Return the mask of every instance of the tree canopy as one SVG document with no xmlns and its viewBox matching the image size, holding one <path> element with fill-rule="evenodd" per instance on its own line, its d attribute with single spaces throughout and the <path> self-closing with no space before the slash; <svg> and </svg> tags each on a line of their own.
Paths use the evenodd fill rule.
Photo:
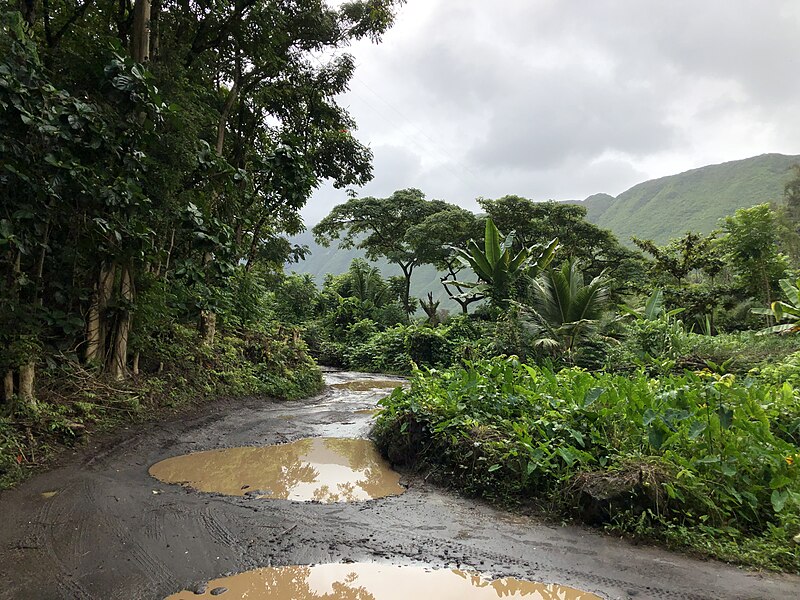
<svg viewBox="0 0 800 600">
<path fill-rule="evenodd" d="M 200 320 L 206 341 L 213 342 L 217 322 L 236 301 L 229 282 L 239 270 L 257 278 L 303 252 L 285 239 L 303 227 L 298 212 L 319 182 L 329 178 L 338 187 L 363 184 L 371 178 L 371 151 L 355 137 L 356 123 L 334 98 L 346 89 L 354 73 L 354 59 L 343 51 L 352 41 L 367 38 L 377 42 L 392 23 L 400 0 L 352 1 L 335 6 L 323 1 L 152 2 L 148 0 L 120 3 L 70 1 L 4 3 L 0 20 L 0 238 L 0 345 L 14 350 L 0 354 L 0 369 L 5 375 L 4 396 L 29 393 L 30 371 L 46 345 L 78 350 L 75 355 L 120 379 L 138 367 L 139 344 L 172 321 L 145 318 L 157 288 L 177 320 Z"/>
<path fill-rule="evenodd" d="M 414 245 L 413 228 L 424 222 L 427 217 L 452 209 L 451 205 L 439 200 L 427 200 L 421 190 L 411 188 L 397 191 L 387 198 L 366 197 L 362 198 L 351 198 L 343 204 L 337 206 L 313 228 L 316 241 L 324 246 L 328 246 L 337 238 L 341 248 L 358 248 L 364 250 L 366 257 L 372 260 L 382 257 L 401 268 L 405 282 L 403 303 L 407 313 L 411 314 L 410 287 L 411 277 L 415 268 L 426 261 Z"/>
</svg>

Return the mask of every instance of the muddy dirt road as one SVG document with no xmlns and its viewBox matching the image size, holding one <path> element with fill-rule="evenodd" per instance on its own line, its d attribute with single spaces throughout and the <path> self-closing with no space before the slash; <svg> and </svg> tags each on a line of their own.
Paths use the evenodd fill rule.
<svg viewBox="0 0 800 600">
<path fill-rule="evenodd" d="M 258 400 L 217 402 L 196 415 L 153 425 L 103 448 L 84 451 L 49 473 L 42 474 L 0 497 L 0 599 L 161 600 L 175 592 L 219 576 L 257 567 L 352 561 L 449 566 L 572 586 L 609 598 L 800 599 L 800 577 L 755 574 L 718 563 L 698 561 L 657 549 L 636 546 L 581 528 L 544 525 L 523 517 L 510 515 L 411 478 L 407 493 L 362 503 L 320 504 L 195 492 L 151 478 L 147 468 L 165 458 L 208 449 L 281 443 L 312 436 L 366 437 L 372 416 L 366 411 L 388 390 L 362 391 L 330 386 L 322 395 L 307 401 L 275 403 Z M 328 383 L 339 384 L 377 377 L 345 373 L 328 373 Z"/>
</svg>

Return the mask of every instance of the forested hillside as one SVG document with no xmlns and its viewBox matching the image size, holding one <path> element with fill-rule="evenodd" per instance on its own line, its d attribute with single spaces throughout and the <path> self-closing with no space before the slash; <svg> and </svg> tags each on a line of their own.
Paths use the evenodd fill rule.
<svg viewBox="0 0 800 600">
<path fill-rule="evenodd" d="M 791 177 L 792 167 L 800 162 L 800 156 L 770 154 L 742 160 L 707 166 L 682 173 L 641 183 L 615 197 L 604 193 L 595 194 L 582 201 L 568 201 L 585 208 L 588 221 L 613 232 L 623 244 L 632 245 L 631 237 L 647 238 L 662 244 L 689 231 L 708 233 L 717 228 L 721 218 L 734 214 L 736 209 L 766 202 L 782 203 L 786 183 Z M 306 259 L 288 266 L 288 270 L 311 274 L 321 286 L 326 273 L 339 274 L 346 272 L 353 258 L 363 258 L 363 252 L 356 249 L 342 249 L 335 244 L 327 248 L 317 245 L 309 231 L 292 238 L 293 243 L 309 246 L 310 252 Z M 431 266 L 422 266 L 412 280 L 412 295 L 423 298 L 429 291 L 448 308 L 454 308 L 439 281 L 440 276 Z M 399 275 L 399 269 L 379 259 L 376 264 L 386 276 Z"/>
<path fill-rule="evenodd" d="M 800 162 L 800 156 L 788 156 L 777 154 L 767 154 L 742 160 L 707 166 L 682 173 L 641 183 L 622 193 L 612 203 L 605 197 L 598 198 L 594 196 L 586 199 L 587 213 L 589 220 L 615 233 L 623 243 L 629 244 L 631 236 L 650 238 L 660 244 L 689 231 L 708 233 L 716 228 L 720 219 L 734 213 L 738 209 L 763 203 L 782 202 L 784 187 L 791 176 L 792 167 Z"/>
</svg>

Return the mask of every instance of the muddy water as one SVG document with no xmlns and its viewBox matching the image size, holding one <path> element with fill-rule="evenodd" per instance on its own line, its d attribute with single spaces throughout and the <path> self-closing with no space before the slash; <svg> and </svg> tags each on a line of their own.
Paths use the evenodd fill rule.
<svg viewBox="0 0 800 600">
<path fill-rule="evenodd" d="M 226 600 L 405 600 L 411 598 L 445 600 L 484 600 L 520 597 L 532 600 L 601 600 L 599 596 L 564 586 L 544 584 L 510 578 L 489 581 L 477 575 L 455 570 L 429 570 L 418 567 L 402 567 L 370 563 L 354 563 L 264 568 L 210 581 L 201 595 L 196 593 L 201 590 L 179 592 L 170 596 L 165 600 L 191 600 L 216 597 Z"/>
<path fill-rule="evenodd" d="M 246 496 L 326 503 L 361 501 L 400 494 L 406 490 L 399 483 L 399 474 L 391 470 L 370 441 L 361 439 L 331 438 L 304 438 L 291 443 L 264 447 L 245 447 L 205 451 L 170 458 L 153 465 L 148 471 L 152 476 L 166 483 L 181 483 L 200 491 L 237 496 Z"/>
<path fill-rule="evenodd" d="M 405 382 L 398 380 L 373 380 L 365 379 L 339 383 L 330 384 L 332 388 L 358 392 L 365 391 L 369 391 L 383 389 L 391 389 L 399 387 L 402 387 Z"/>
</svg>

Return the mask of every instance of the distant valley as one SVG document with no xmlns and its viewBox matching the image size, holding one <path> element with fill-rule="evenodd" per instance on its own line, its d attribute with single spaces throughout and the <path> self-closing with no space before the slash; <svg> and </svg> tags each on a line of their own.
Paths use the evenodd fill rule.
<svg viewBox="0 0 800 600">
<path fill-rule="evenodd" d="M 717 227 L 719 220 L 741 208 L 767 202 L 781 202 L 785 185 L 791 175 L 792 167 L 800 162 L 800 156 L 766 154 L 746 159 L 707 166 L 637 184 L 616 197 L 603 193 L 594 194 L 583 200 L 569 201 L 586 207 L 588 220 L 615 233 L 622 243 L 629 245 L 631 236 L 652 239 L 661 244 L 688 231 L 707 233 Z M 358 249 L 344 250 L 334 246 L 327 249 L 316 244 L 308 231 L 292 239 L 294 243 L 307 245 L 312 252 L 306 260 L 287 266 L 287 271 L 311 274 L 320 286 L 328 273 L 338 274 L 346 271 L 352 259 L 363 255 Z M 451 311 L 457 306 L 447 298 L 439 281 L 439 275 L 433 267 L 424 266 L 415 270 L 412 281 L 412 296 L 423 297 L 430 291 Z M 400 274 L 399 268 L 379 260 L 378 265 L 385 276 Z M 517 193 L 530 198 L 525 190 L 508 190 L 509 194 Z"/>
</svg>

